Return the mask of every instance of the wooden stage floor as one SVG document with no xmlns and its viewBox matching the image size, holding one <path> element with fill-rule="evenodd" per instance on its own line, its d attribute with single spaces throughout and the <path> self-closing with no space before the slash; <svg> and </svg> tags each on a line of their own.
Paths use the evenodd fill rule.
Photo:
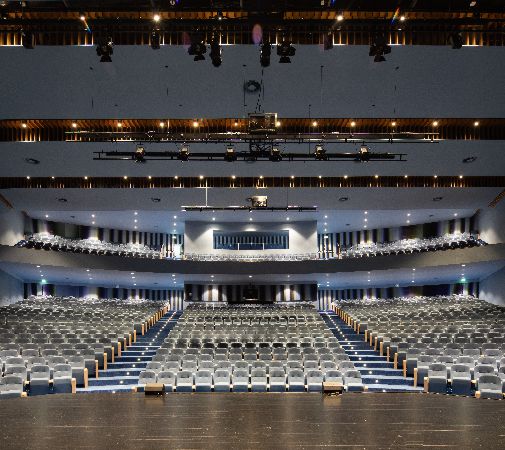
<svg viewBox="0 0 505 450">
<path fill-rule="evenodd" d="M 0 400 L 0 449 L 47 449 L 171 449 L 175 448 L 242 449 L 338 447 L 381 448 L 437 446 L 456 448 L 505 448 L 505 401 L 421 394 L 345 394 L 339 397 L 325 397 L 319 394 L 254 394 L 250 393 L 210 394 L 170 394 L 163 397 L 146 397 L 142 394 L 104 394 L 50 395 L 21 399 Z"/>
</svg>

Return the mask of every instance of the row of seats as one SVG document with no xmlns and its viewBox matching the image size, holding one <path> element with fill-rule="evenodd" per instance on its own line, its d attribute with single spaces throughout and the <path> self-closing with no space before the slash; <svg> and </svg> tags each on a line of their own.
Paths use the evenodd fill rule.
<svg viewBox="0 0 505 450">
<path fill-rule="evenodd" d="M 231 261 L 246 262 L 269 261 L 302 261 L 319 259 L 317 253 L 310 253 L 294 254 L 292 253 L 276 254 L 206 254 L 186 253 L 183 258 L 187 260 L 196 261 Z"/>
<path fill-rule="evenodd" d="M 69 239 L 46 233 L 36 233 L 18 242 L 15 246 L 20 248 L 37 249 L 88 254 L 103 255 L 109 255 L 141 258 L 158 259 L 162 258 L 162 253 L 158 250 L 145 245 L 131 243 L 123 244 L 115 244 L 90 238 L 86 239 Z"/>
<path fill-rule="evenodd" d="M 316 392 L 322 392 L 323 382 L 335 382 L 343 385 L 346 390 L 351 391 L 356 390 L 360 392 L 363 388 L 360 372 L 356 370 L 349 370 L 344 374 L 337 370 L 331 370 L 324 372 L 317 370 L 310 370 L 306 372 L 300 369 L 293 369 L 286 372 L 277 368 L 268 371 L 262 368 L 257 368 L 250 371 L 242 369 L 237 369 L 232 372 L 227 369 L 205 370 L 159 371 L 147 370 L 140 373 L 139 382 L 142 386 L 156 383 L 163 384 L 166 391 L 187 392 L 227 392 L 231 391 L 240 392 L 267 392 L 303 391 Z"/>
<path fill-rule="evenodd" d="M 359 333 L 364 332 L 365 340 L 372 346 L 393 361 L 396 368 L 403 369 L 404 377 L 413 376 L 415 385 L 425 386 L 427 391 L 472 395 L 494 398 L 501 398 L 505 392 L 505 309 L 470 296 L 454 296 L 419 297 L 335 302 L 334 307 L 337 313 Z"/>
<path fill-rule="evenodd" d="M 345 386 L 355 390 L 364 390 L 361 375 L 319 315 L 312 306 L 256 308 L 238 307 L 209 309 L 204 305 L 195 304 L 186 310 L 147 366 L 139 381 L 140 385 L 153 383 L 153 374 L 157 377 L 170 373 L 171 383 L 167 382 L 168 390 L 180 390 L 178 380 L 180 375 L 196 390 L 203 390 L 202 383 L 208 389 L 221 390 L 226 385 L 226 390 L 291 390 L 303 388 L 302 390 L 321 390 L 326 375 L 331 378 L 336 372 Z"/>
</svg>

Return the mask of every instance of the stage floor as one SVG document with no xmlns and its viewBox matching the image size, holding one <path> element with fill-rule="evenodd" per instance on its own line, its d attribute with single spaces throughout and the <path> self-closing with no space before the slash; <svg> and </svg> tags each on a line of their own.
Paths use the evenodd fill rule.
<svg viewBox="0 0 505 450">
<path fill-rule="evenodd" d="M 50 395 L 21 399 L 0 400 L 0 448 L 47 449 L 78 449 L 83 448 L 116 449 L 231 448 L 235 449 L 276 448 L 342 447 L 376 448 L 438 446 L 461 448 L 505 448 L 505 401 L 422 394 L 345 394 L 339 397 L 326 397 L 319 394 L 300 393 L 264 394 L 240 393 L 220 394 L 170 394 L 163 397 L 148 397 L 140 394 L 106 394 Z"/>
</svg>

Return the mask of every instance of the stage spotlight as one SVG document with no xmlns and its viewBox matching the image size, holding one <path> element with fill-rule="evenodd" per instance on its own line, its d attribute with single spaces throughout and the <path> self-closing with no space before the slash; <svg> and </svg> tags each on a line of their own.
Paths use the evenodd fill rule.
<svg viewBox="0 0 505 450">
<path fill-rule="evenodd" d="M 218 39 L 214 39 L 211 43 L 211 47 L 210 56 L 212 63 L 214 67 L 219 67 L 222 63 L 222 49 L 220 44 L 219 43 Z"/>
<path fill-rule="evenodd" d="M 325 150 L 322 145 L 316 145 L 314 155 L 316 160 L 320 160 L 318 161 L 324 160 L 328 160 L 328 157 Z"/>
<path fill-rule="evenodd" d="M 232 162 L 237 160 L 237 156 L 234 147 L 230 146 L 226 148 L 225 156 L 224 157 L 225 161 Z"/>
<path fill-rule="evenodd" d="M 22 44 L 25 49 L 34 49 L 36 42 L 34 33 L 29 30 L 22 32 Z"/>
<path fill-rule="evenodd" d="M 188 54 L 192 56 L 194 56 L 194 61 L 200 61 L 205 60 L 204 54 L 208 51 L 205 44 L 202 40 L 201 42 L 192 43 L 189 48 L 188 50 Z"/>
<path fill-rule="evenodd" d="M 113 44 L 112 37 L 108 37 L 107 39 L 101 42 L 97 45 L 96 50 L 97 55 L 101 57 L 99 62 L 112 62 L 111 56 L 113 53 Z"/>
<path fill-rule="evenodd" d="M 370 47 L 369 56 L 374 56 L 374 62 L 382 62 L 386 60 L 383 55 L 391 53 L 391 47 L 387 43 L 386 38 L 382 35 L 375 35 L 373 43 Z"/>
<path fill-rule="evenodd" d="M 151 47 L 153 50 L 157 50 L 160 49 L 161 38 L 160 34 L 157 30 L 153 30 L 151 33 L 150 43 Z"/>
<path fill-rule="evenodd" d="M 269 160 L 273 162 L 278 162 L 282 160 L 282 156 L 280 150 L 277 146 L 273 146 L 270 151 L 270 153 Z"/>
<path fill-rule="evenodd" d="M 260 57 L 260 62 L 262 67 L 267 67 L 270 65 L 271 47 L 270 43 L 269 42 L 265 42 L 261 44 Z"/>
<path fill-rule="evenodd" d="M 356 161 L 359 162 L 367 162 L 370 160 L 370 156 L 368 147 L 367 146 L 363 144 L 364 145 L 361 145 L 359 152 L 356 158 Z"/>
<path fill-rule="evenodd" d="M 296 48 L 292 46 L 290 42 L 283 41 L 281 44 L 277 45 L 277 55 L 280 56 L 279 63 L 291 63 L 291 61 L 290 57 L 294 56 L 296 52 Z"/>
<path fill-rule="evenodd" d="M 145 150 L 143 146 L 139 145 L 138 144 L 135 151 L 134 158 L 135 162 L 140 163 L 144 163 L 146 162 L 145 157 Z"/>
<path fill-rule="evenodd" d="M 333 47 L 333 37 L 332 33 L 327 33 L 329 34 L 325 34 L 323 38 L 323 46 L 324 50 L 331 50 Z"/>
<path fill-rule="evenodd" d="M 449 39 L 448 39 L 452 49 L 461 49 L 463 45 L 463 38 L 460 32 L 454 32 L 450 34 Z"/>
<path fill-rule="evenodd" d="M 183 146 L 182 146 L 179 152 L 178 159 L 182 161 L 188 161 L 189 157 L 189 147 L 185 145 Z"/>
</svg>

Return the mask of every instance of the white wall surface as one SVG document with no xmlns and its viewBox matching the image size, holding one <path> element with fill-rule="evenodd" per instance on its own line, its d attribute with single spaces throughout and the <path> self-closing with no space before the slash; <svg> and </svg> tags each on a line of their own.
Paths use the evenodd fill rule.
<svg viewBox="0 0 505 450">
<path fill-rule="evenodd" d="M 24 238 L 24 215 L 20 211 L 12 210 L 7 210 L 9 211 L 0 212 L 0 245 L 13 245 L 15 244 Z"/>
<path fill-rule="evenodd" d="M 502 243 L 505 242 L 505 200 L 501 200 L 494 208 L 486 207 L 480 210 L 478 214 L 478 228 L 480 232 L 480 237 L 485 241 L 490 244 Z"/>
<path fill-rule="evenodd" d="M 216 254 L 225 254 L 238 255 L 257 254 L 258 250 L 245 251 L 223 250 L 213 249 L 213 231 L 228 231 L 232 232 L 245 231 L 276 231 L 289 230 L 289 249 L 283 250 L 267 250 L 261 251 L 261 254 L 272 254 L 317 253 L 317 222 L 313 221 L 274 223 L 218 223 L 198 222 L 194 222 L 186 222 L 185 227 L 185 238 L 184 236 L 185 253 Z"/>
<path fill-rule="evenodd" d="M 494 304 L 500 305 L 505 307 L 505 267 L 485 279 L 480 281 L 479 288 L 479 298 L 480 298 Z"/>
<path fill-rule="evenodd" d="M 24 285 L 22 281 L 10 275 L 3 271 L 0 271 L 0 306 L 9 304 L 14 303 L 23 299 L 24 289 Z"/>
</svg>

